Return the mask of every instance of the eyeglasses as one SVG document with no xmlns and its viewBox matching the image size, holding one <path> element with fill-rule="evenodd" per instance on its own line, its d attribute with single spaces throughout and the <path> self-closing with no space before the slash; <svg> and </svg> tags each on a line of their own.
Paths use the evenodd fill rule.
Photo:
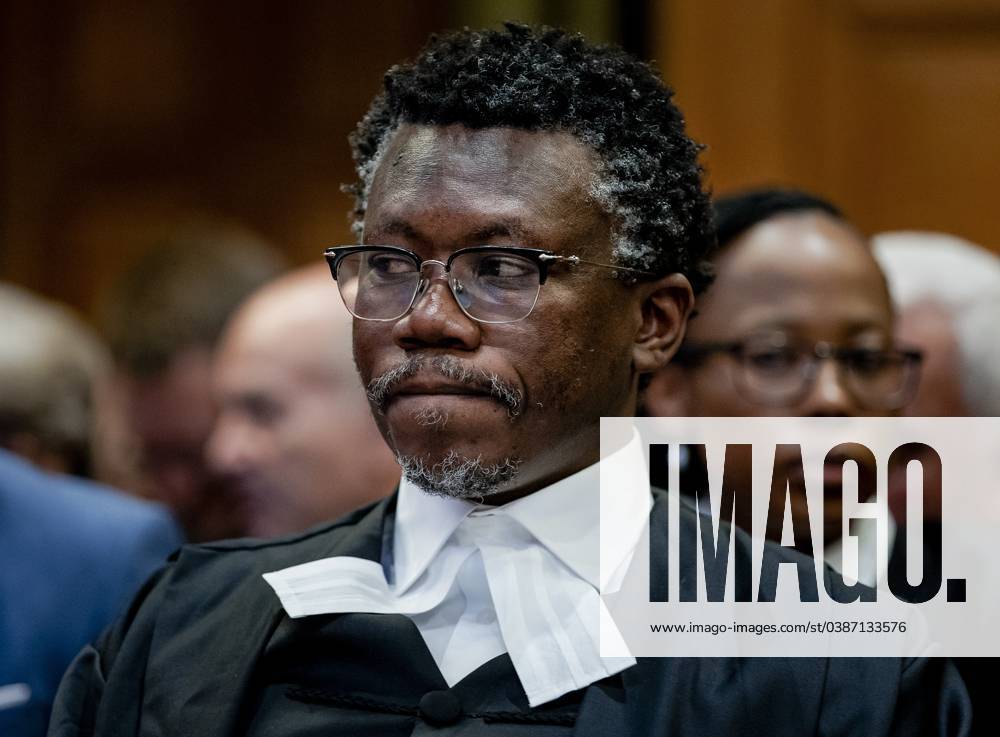
<svg viewBox="0 0 1000 737">
<path fill-rule="evenodd" d="M 421 258 L 409 250 L 393 246 L 368 245 L 327 248 L 324 254 L 348 310 L 360 320 L 392 321 L 403 317 L 417 304 L 433 278 L 428 272 L 434 267 L 440 267 L 455 300 L 465 315 L 481 323 L 509 323 L 525 319 L 532 311 L 551 265 L 561 263 L 574 267 L 583 264 L 612 270 L 615 276 L 656 276 L 649 272 L 584 260 L 575 255 L 563 256 L 546 250 L 488 245 L 458 249 L 445 262 Z"/>
<path fill-rule="evenodd" d="M 739 364 L 735 374 L 737 387 L 749 401 L 766 406 L 779 407 L 793 405 L 805 399 L 814 384 L 821 361 L 831 359 L 836 362 L 843 382 L 858 403 L 867 409 L 879 411 L 899 410 L 911 400 L 918 384 L 922 355 L 920 351 L 905 349 L 877 349 L 857 347 L 838 347 L 826 342 L 810 343 L 772 336 L 738 341 L 683 345 L 677 357 L 682 363 L 695 363 L 714 353 L 730 354 Z"/>
</svg>

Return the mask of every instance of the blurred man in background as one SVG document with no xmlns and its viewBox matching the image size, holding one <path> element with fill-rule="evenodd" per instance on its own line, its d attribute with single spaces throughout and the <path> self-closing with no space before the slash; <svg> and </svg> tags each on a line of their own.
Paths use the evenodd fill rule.
<svg viewBox="0 0 1000 737">
<path fill-rule="evenodd" d="M 678 358 L 654 376 L 646 393 L 645 409 L 652 416 L 854 416 L 896 414 L 962 414 L 965 396 L 955 336 L 941 327 L 950 306 L 978 302 L 977 310 L 969 309 L 963 352 L 993 377 L 993 382 L 966 381 L 983 398 L 996 388 L 997 364 L 974 359 L 996 349 L 997 342 L 988 331 L 970 329 L 983 310 L 1000 306 L 988 299 L 968 300 L 970 296 L 990 293 L 995 257 L 950 243 L 939 254 L 922 236 L 881 237 L 877 255 L 889 270 L 889 285 L 900 290 L 905 308 L 897 327 L 885 279 L 867 241 L 832 204 L 804 192 L 761 190 L 719 199 L 715 205 L 719 249 L 714 260 L 717 279 L 701 299 Z M 992 661 L 962 659 L 957 662 L 972 699 L 976 735 L 995 734 L 998 717 L 990 689 Z M 924 525 L 922 539 L 926 577 L 931 586 L 941 569 L 941 525 L 933 521 Z M 889 517 L 889 570 L 906 568 L 907 529 Z M 840 539 L 843 501 L 839 494 L 825 500 L 834 524 L 825 531 L 826 539 Z M 706 484 L 703 459 L 690 458 L 681 471 L 688 484 Z M 858 578 L 869 586 L 880 583 L 874 557 L 859 557 Z M 843 545 L 838 541 L 823 548 L 824 559 L 836 568 L 842 564 Z M 898 486 L 890 479 L 889 506 L 901 521 Z M 666 486 L 667 470 L 663 458 L 652 459 L 659 484 Z M 942 304 L 919 300 L 935 292 L 952 297 Z M 807 512 L 794 494 L 789 501 L 793 515 Z M 931 368 L 925 377 L 920 370 L 924 362 Z"/>
<path fill-rule="evenodd" d="M 1000 257 L 956 237 L 938 233 L 898 232 L 879 235 L 873 239 L 874 253 L 885 272 L 898 316 L 896 327 L 898 339 L 921 349 L 925 357 L 920 385 L 913 400 L 904 409 L 905 414 L 917 417 L 954 416 L 1000 416 L 1000 343 L 997 339 L 997 326 L 1000 322 Z M 897 514 L 901 516 L 904 486 L 891 486 L 889 501 Z M 934 493 L 934 487 L 928 487 L 924 493 Z"/>
<path fill-rule="evenodd" d="M 204 449 L 215 418 L 211 389 L 211 354 L 228 318 L 246 296 L 281 270 L 279 257 L 254 235 L 228 223 L 209 222 L 186 225 L 169 234 L 124 275 L 105 308 L 105 326 L 116 367 L 116 399 L 120 404 L 127 435 L 134 443 L 141 493 L 169 505 L 193 542 L 243 534 L 244 526 L 204 465 Z"/>
<path fill-rule="evenodd" d="M 954 236 L 925 232 L 891 232 L 874 237 L 874 251 L 886 275 L 898 314 L 897 331 L 899 338 L 920 347 L 927 357 L 919 390 L 904 412 L 912 416 L 1000 416 L 1000 259 L 995 254 Z M 957 661 L 974 705 L 976 734 L 996 734 L 1000 725 L 1000 709 L 993 688 L 997 659 L 965 658 Z M 979 565 L 992 565 L 991 559 L 982 558 Z"/>
<path fill-rule="evenodd" d="M 0 446 L 25 458 L 40 468 L 82 476 L 92 476 L 94 468 L 95 400 L 108 376 L 110 363 L 106 349 L 91 330 L 70 310 L 10 284 L 0 283 L 0 394 Z"/>
<path fill-rule="evenodd" d="M 892 306 L 885 280 L 865 238 L 830 203 L 804 192 L 766 189 L 722 198 L 714 204 L 719 248 L 713 260 L 717 278 L 700 301 L 677 359 L 654 376 L 646 392 L 645 409 L 652 416 L 878 416 L 898 412 L 913 396 L 919 379 L 920 353 L 895 346 Z M 826 499 L 830 523 L 825 539 L 840 539 L 843 501 L 839 492 Z M 875 559 L 862 560 L 861 582 L 876 584 Z M 793 494 L 790 501 L 792 517 L 804 518 L 808 513 L 804 498 Z M 826 558 L 840 566 L 840 545 L 826 546 Z M 691 459 L 687 473 L 699 473 L 699 459 Z"/>
<path fill-rule="evenodd" d="M 211 470 L 225 481 L 241 506 L 249 535 L 270 536 L 298 531 L 338 517 L 391 492 L 399 479 L 399 469 L 372 420 L 365 394 L 353 364 L 351 349 L 351 318 L 333 284 L 326 264 L 297 270 L 256 292 L 237 312 L 224 334 L 215 363 L 214 382 L 219 415 L 207 449 Z"/>
<path fill-rule="evenodd" d="M 1000 258 L 984 249 L 955 237 L 939 233 L 893 232 L 874 237 L 874 251 L 885 272 L 899 316 L 897 330 L 900 339 L 922 348 L 927 356 L 921 384 L 914 400 L 905 410 L 911 416 L 1000 416 L 1000 342 L 997 338 L 1000 321 Z"/>
</svg>

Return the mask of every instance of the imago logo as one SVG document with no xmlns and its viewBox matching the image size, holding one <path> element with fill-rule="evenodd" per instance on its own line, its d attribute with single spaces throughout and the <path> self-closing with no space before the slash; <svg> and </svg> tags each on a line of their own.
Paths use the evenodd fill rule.
<svg viewBox="0 0 1000 737">
<path fill-rule="evenodd" d="M 868 515 L 845 516 L 844 467 L 856 468 L 856 501 L 872 510 L 877 508 L 879 461 L 872 449 L 860 442 L 842 442 L 831 447 L 821 459 L 822 496 L 814 495 L 822 509 L 814 510 L 806 486 L 807 478 L 801 443 L 774 443 L 763 530 L 754 527 L 753 443 L 729 443 L 724 446 L 721 465 L 713 474 L 705 444 L 679 443 L 677 457 L 687 459 L 685 473 L 679 474 L 679 493 L 698 508 L 697 525 L 680 526 L 677 550 L 680 577 L 696 577 L 700 557 L 707 601 L 724 601 L 731 556 L 735 602 L 773 602 L 781 566 L 796 568 L 800 602 L 819 602 L 818 581 L 822 581 L 828 599 L 840 603 L 877 601 L 877 589 L 858 582 L 848 584 L 840 573 L 843 561 L 826 575 L 818 575 L 814 546 L 813 519 L 821 519 L 819 534 L 823 551 L 841 540 L 843 530 L 857 541 L 861 557 L 874 558 L 881 546 L 884 557 L 889 558 L 888 540 L 879 539 L 874 511 Z M 942 521 L 942 459 L 936 450 L 927 443 L 910 442 L 898 445 L 883 459 L 889 491 L 896 501 L 894 512 L 905 520 L 909 501 L 915 496 L 921 500 L 922 548 L 918 557 L 922 573 L 914 584 L 907 577 L 906 546 L 901 550 L 902 560 L 888 568 L 887 590 L 901 602 L 920 604 L 938 596 L 943 584 L 940 526 Z M 733 544 L 731 535 L 721 533 L 727 525 L 741 528 L 752 536 L 761 534 L 772 543 L 763 547 L 754 587 L 753 567 L 749 547 Z M 948 578 L 945 587 L 947 602 L 965 602 L 965 578 Z M 650 444 L 650 459 L 670 457 L 669 444 Z M 920 489 L 913 495 L 909 480 L 914 464 L 919 468 Z M 697 587 L 685 587 L 679 594 L 680 601 L 696 601 Z M 669 569 L 668 560 L 650 568 L 650 576 Z M 718 488 L 712 488 L 708 478 L 722 479 Z M 803 555 L 790 556 L 783 553 L 791 547 Z M 663 587 L 651 586 L 651 591 L 666 591 Z M 652 601 L 669 601 L 663 594 Z M 791 545 L 779 542 L 791 538 Z"/>
</svg>

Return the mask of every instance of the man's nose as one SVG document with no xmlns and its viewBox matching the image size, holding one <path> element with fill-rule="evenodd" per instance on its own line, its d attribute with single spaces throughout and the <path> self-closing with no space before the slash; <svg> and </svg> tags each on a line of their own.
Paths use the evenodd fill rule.
<svg viewBox="0 0 1000 737">
<path fill-rule="evenodd" d="M 479 347 L 481 339 L 480 324 L 466 315 L 457 302 L 448 283 L 448 276 L 442 268 L 422 271 L 424 279 L 410 312 L 396 322 L 393 329 L 395 343 L 406 350 L 412 350 L 429 347 L 450 348 L 455 350 L 474 351 Z"/>
<path fill-rule="evenodd" d="M 845 383 L 845 373 L 833 358 L 824 358 L 819 361 L 811 388 L 799 409 L 802 416 L 853 416 L 858 414 L 860 410 L 852 393 Z"/>
</svg>

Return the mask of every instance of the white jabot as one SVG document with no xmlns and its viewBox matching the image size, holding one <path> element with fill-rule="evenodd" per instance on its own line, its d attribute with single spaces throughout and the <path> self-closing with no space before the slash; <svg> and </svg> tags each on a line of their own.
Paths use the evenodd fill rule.
<svg viewBox="0 0 1000 737">
<path fill-rule="evenodd" d="M 594 465 L 534 493 L 503 506 L 492 507 L 458 499 L 430 495 L 404 480 L 399 490 L 391 551 L 383 551 L 383 558 L 391 562 L 388 581 L 381 563 L 350 557 L 336 557 L 311 562 L 265 575 L 290 617 L 351 612 L 407 614 L 414 621 L 449 687 L 489 660 L 507 651 L 531 705 L 539 705 L 633 666 L 634 657 L 601 658 L 599 651 L 601 602 L 600 585 L 622 574 L 647 521 L 651 500 L 641 444 L 637 435 L 623 448 L 602 461 L 622 469 L 613 477 L 630 481 L 605 492 L 604 519 L 601 514 L 598 464 Z M 602 523 L 613 526 L 613 535 L 605 531 L 605 549 L 600 549 Z"/>
</svg>

